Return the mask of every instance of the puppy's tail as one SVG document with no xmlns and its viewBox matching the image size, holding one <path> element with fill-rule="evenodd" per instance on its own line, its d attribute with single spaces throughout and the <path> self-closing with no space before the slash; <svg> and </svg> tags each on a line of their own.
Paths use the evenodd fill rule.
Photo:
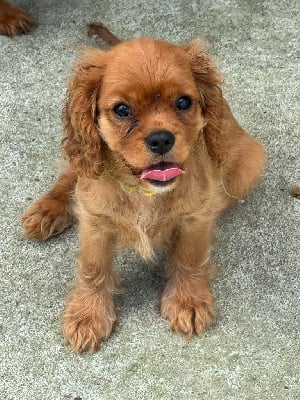
<svg viewBox="0 0 300 400">
<path fill-rule="evenodd" d="M 90 37 L 95 36 L 99 38 L 106 43 L 111 46 L 121 43 L 121 40 L 115 36 L 112 32 L 110 32 L 106 26 L 99 22 L 94 22 L 89 24 L 88 25 L 88 36 Z"/>
</svg>

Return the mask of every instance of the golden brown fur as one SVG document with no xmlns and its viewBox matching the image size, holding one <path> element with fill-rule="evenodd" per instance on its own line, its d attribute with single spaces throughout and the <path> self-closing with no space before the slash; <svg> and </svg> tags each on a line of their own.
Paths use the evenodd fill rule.
<svg viewBox="0 0 300 400">
<path fill-rule="evenodd" d="M 291 191 L 292 196 L 297 197 L 295 198 L 300 198 L 300 186 L 295 186 Z"/>
<path fill-rule="evenodd" d="M 23 10 L 7 1 L 3 0 L 0 0 L 0 35 L 14 36 L 18 34 L 21 34 L 30 32 L 34 25 L 34 23 L 30 16 Z"/>
<path fill-rule="evenodd" d="M 210 261 L 211 239 L 216 218 L 222 210 L 247 194 L 263 172 L 265 161 L 264 148 L 242 129 L 232 115 L 220 87 L 222 79 L 200 41 L 194 41 L 182 46 L 148 38 L 142 38 L 120 43 L 107 52 L 89 48 L 77 65 L 70 83 L 64 112 L 65 130 L 63 149 L 69 161 L 70 168 L 49 193 L 32 205 L 23 217 L 23 227 L 28 236 L 44 239 L 52 234 L 61 232 L 71 221 L 71 192 L 75 190 L 76 213 L 79 221 L 81 251 L 76 286 L 69 296 L 63 319 L 63 333 L 75 351 L 96 350 L 101 340 L 109 336 L 116 325 L 116 315 L 113 302 L 118 280 L 112 266 L 115 249 L 121 247 L 132 247 L 149 260 L 156 250 L 162 246 L 167 249 L 167 266 L 168 282 L 161 298 L 160 306 L 162 316 L 170 321 L 172 329 L 190 335 L 194 332 L 199 334 L 210 325 L 214 314 L 213 300 L 210 289 Z M 163 160 L 180 165 L 185 172 L 168 185 L 161 188 L 140 178 L 140 171 Z M 149 133 L 161 129 L 171 131 L 176 139 L 174 147 L 163 156 L 151 152 L 144 143 Z M 116 103 L 128 103 L 134 112 L 131 118 L 119 119 L 112 111 Z M 188 95 L 192 100 L 192 106 L 183 112 L 176 110 L 173 103 L 181 95 Z"/>
</svg>

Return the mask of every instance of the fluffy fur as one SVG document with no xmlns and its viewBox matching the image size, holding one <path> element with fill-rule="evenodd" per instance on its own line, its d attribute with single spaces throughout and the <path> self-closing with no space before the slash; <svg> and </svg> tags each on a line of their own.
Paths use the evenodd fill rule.
<svg viewBox="0 0 300 400">
<path fill-rule="evenodd" d="M 26 33 L 30 32 L 34 25 L 34 23 L 30 16 L 22 9 L 4 0 L 0 0 L 0 35 L 14 36 L 18 34 Z"/>
<path fill-rule="evenodd" d="M 214 315 L 214 303 L 210 288 L 210 261 L 211 239 L 216 219 L 222 210 L 245 196 L 254 185 L 264 169 L 265 157 L 262 145 L 243 130 L 233 116 L 221 90 L 222 79 L 201 41 L 195 41 L 179 46 L 164 41 L 142 38 L 119 43 L 106 52 L 96 49 L 87 49 L 75 68 L 74 74 L 70 81 L 64 113 L 65 135 L 62 142 L 64 152 L 69 162 L 69 168 L 57 181 L 50 192 L 35 202 L 23 216 L 23 227 L 27 236 L 43 240 L 50 236 L 61 232 L 72 222 L 74 208 L 78 219 L 81 248 L 75 289 L 69 295 L 63 318 L 63 334 L 75 351 L 97 350 L 100 342 L 113 332 L 117 319 L 112 297 L 117 289 L 118 278 L 112 267 L 115 250 L 121 247 L 136 249 L 145 259 L 150 259 L 158 248 L 164 247 L 167 253 L 166 270 L 168 281 L 161 297 L 160 308 L 162 316 L 170 321 L 171 328 L 189 335 L 202 333 L 210 324 Z M 186 172 L 163 187 L 140 178 L 141 171 L 161 161 L 176 163 Z M 144 142 L 150 133 L 159 130 L 172 132 L 176 140 L 171 150 L 163 155 L 151 152 Z M 129 104 L 133 114 L 128 118 L 119 118 L 113 111 L 117 103 Z M 191 107 L 183 111 L 175 108 L 176 99 L 184 95 L 192 99 Z"/>
</svg>

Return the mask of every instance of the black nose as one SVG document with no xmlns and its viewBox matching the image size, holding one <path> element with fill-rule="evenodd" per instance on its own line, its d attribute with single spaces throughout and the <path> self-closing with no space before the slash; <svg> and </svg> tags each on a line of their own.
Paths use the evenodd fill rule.
<svg viewBox="0 0 300 400">
<path fill-rule="evenodd" d="M 163 155 L 170 151 L 173 146 L 175 142 L 175 138 L 173 134 L 171 132 L 162 130 L 163 131 L 157 131 L 153 132 L 148 136 L 145 138 L 145 142 L 147 146 L 153 153 L 157 153 L 158 154 Z"/>
</svg>

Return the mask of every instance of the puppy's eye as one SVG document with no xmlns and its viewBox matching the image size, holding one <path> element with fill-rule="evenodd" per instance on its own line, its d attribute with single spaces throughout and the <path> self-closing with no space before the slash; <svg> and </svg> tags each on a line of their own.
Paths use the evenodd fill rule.
<svg viewBox="0 0 300 400">
<path fill-rule="evenodd" d="M 119 117 L 122 118 L 127 118 L 131 116 L 132 116 L 132 111 L 130 107 L 127 105 L 122 103 L 117 105 L 113 108 L 113 110 L 114 114 Z"/>
<path fill-rule="evenodd" d="M 186 96 L 182 96 L 177 99 L 175 105 L 178 110 L 183 111 L 188 110 L 191 106 L 192 105 L 192 101 L 190 97 Z"/>
</svg>

